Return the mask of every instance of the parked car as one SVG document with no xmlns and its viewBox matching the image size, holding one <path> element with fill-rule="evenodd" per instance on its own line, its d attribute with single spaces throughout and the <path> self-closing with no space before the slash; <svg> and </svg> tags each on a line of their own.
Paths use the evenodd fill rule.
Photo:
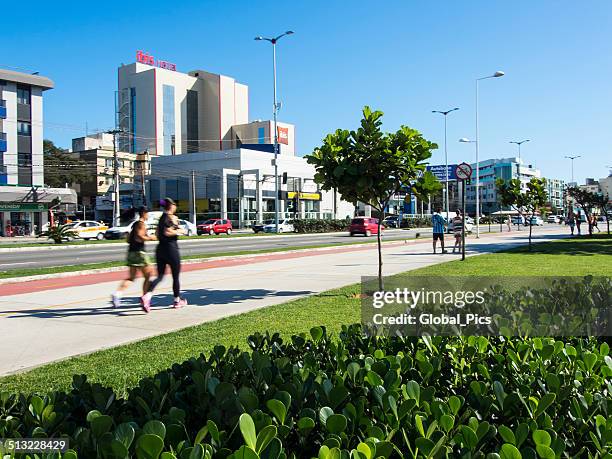
<svg viewBox="0 0 612 459">
<path fill-rule="evenodd" d="M 390 215 L 386 217 L 385 217 L 382 223 L 386 226 L 384 227 L 395 228 L 400 228 L 400 219 L 398 215 Z"/>
<path fill-rule="evenodd" d="M 526 225 L 526 221 L 525 217 L 520 215 L 517 215 L 512 217 L 512 224 L 515 225 Z"/>
<path fill-rule="evenodd" d="M 192 236 L 197 234 L 197 226 L 191 222 L 187 220 L 179 219 L 179 225 L 183 231 L 185 236 Z"/>
<path fill-rule="evenodd" d="M 465 221 L 465 229 L 466 233 L 468 233 L 472 232 L 474 224 L 474 219 L 468 216 Z M 448 224 L 447 228 L 447 232 L 450 233 L 454 232 L 454 226 L 452 220 Z"/>
<path fill-rule="evenodd" d="M 362 234 L 368 237 L 374 234 L 378 234 L 378 219 L 369 217 L 359 217 L 352 219 L 349 228 L 349 232 L 351 236 L 358 234 Z M 381 231 L 385 227 L 381 226 Z"/>
<path fill-rule="evenodd" d="M 289 233 L 295 231 L 293 223 L 293 220 L 285 219 L 279 219 L 278 229 L 278 233 Z M 276 224 L 275 220 L 272 220 L 271 223 L 264 225 L 263 230 L 266 233 L 272 233 L 276 232 Z"/>
<path fill-rule="evenodd" d="M 267 219 L 269 220 L 264 220 L 263 223 L 254 223 L 251 227 L 251 228 L 254 232 L 255 233 L 263 232 L 264 230 L 264 226 L 276 223 L 274 219 Z"/>
<path fill-rule="evenodd" d="M 547 222 L 550 223 L 557 224 L 561 222 L 561 219 L 559 215 L 549 215 L 547 218 Z"/>
<path fill-rule="evenodd" d="M 532 216 L 529 220 L 529 224 L 533 226 L 543 226 L 544 223 L 542 218 L 539 216 Z"/>
<path fill-rule="evenodd" d="M 100 240 L 104 239 L 108 227 L 96 221 L 83 220 L 70 223 L 66 226 L 78 234 L 78 238 L 86 240 L 95 239 Z"/>
<path fill-rule="evenodd" d="M 197 235 L 207 234 L 212 235 L 217 235 L 223 233 L 231 235 L 233 229 L 231 221 L 224 219 L 209 219 L 198 225 L 197 226 Z"/>
</svg>

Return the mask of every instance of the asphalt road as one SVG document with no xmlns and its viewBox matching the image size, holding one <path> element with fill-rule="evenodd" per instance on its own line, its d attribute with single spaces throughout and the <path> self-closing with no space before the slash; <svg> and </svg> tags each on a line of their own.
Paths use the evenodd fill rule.
<svg viewBox="0 0 612 459">
<path fill-rule="evenodd" d="M 81 245 L 43 250 L 36 248 L 25 247 L 9 252 L 0 252 L 0 271 L 7 271 L 18 269 L 50 267 L 120 261 L 125 259 L 127 245 L 120 243 L 115 244 L 103 244 Z M 338 234 L 306 235 L 293 235 L 265 237 L 223 237 L 207 239 L 184 239 L 179 241 L 182 255 L 200 255 L 214 253 L 227 253 L 268 249 L 291 248 L 327 244 L 346 244 L 367 240 L 361 236 L 350 237 L 347 232 Z M 412 230 L 388 230 L 383 233 L 383 240 L 387 241 L 400 239 L 413 238 L 417 232 L 424 236 L 431 234 L 431 229 L 414 229 Z M 148 251 L 154 253 L 155 243 L 147 243 Z M 492 225 L 491 232 L 499 231 L 499 225 Z M 488 232 L 488 225 L 480 227 L 483 233 Z M 376 237 L 372 236 L 369 240 L 375 243 Z M 448 235 L 448 240 L 452 239 L 452 235 Z"/>
</svg>

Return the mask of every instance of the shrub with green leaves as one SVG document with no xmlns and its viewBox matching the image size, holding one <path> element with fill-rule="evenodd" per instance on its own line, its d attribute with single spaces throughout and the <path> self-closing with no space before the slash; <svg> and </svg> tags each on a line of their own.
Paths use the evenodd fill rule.
<svg viewBox="0 0 612 459">
<path fill-rule="evenodd" d="M 295 231 L 299 233 L 317 233 L 334 232 L 347 231 L 350 221 L 350 220 L 345 219 L 325 220 L 311 219 L 298 219 L 293 222 Z"/>
<path fill-rule="evenodd" d="M 612 447 L 612 360 L 608 343 L 595 339 L 448 337 L 402 338 L 365 337 L 359 325 L 344 327 L 339 337 L 332 339 L 321 326 L 285 342 L 277 335 L 259 334 L 249 337 L 250 352 L 218 346 L 208 355 L 200 355 L 144 380 L 123 397 L 97 384 L 90 384 L 84 376 L 74 376 L 72 392 L 43 395 L 0 395 L 0 437 L 69 437 L 72 449 L 64 458 L 263 458 L 318 458 L 322 459 L 427 458 L 610 458 Z"/>
</svg>

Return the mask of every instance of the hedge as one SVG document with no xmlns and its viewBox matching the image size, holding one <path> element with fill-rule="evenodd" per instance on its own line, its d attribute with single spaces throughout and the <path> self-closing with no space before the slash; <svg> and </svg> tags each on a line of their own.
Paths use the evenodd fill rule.
<svg viewBox="0 0 612 459">
<path fill-rule="evenodd" d="M 511 339 L 476 337 L 386 338 L 365 337 L 359 325 L 345 326 L 337 339 L 331 337 L 320 326 L 284 342 L 278 335 L 258 334 L 248 337 L 249 352 L 218 346 L 209 354 L 198 356 L 142 381 L 122 399 L 110 389 L 88 382 L 86 376 L 74 376 L 73 390 L 45 395 L 12 395 L 4 392 L 0 397 L 0 437 L 69 437 L 72 449 L 64 458 L 278 458 L 356 459 L 425 457 L 502 458 L 610 457 L 612 446 L 611 360 L 609 345 L 594 338 L 558 340 L 554 338 Z"/>
<path fill-rule="evenodd" d="M 350 220 L 343 219 L 329 220 L 307 219 L 298 219 L 293 222 L 295 231 L 299 233 L 316 233 L 335 232 L 348 231 L 348 227 L 350 223 Z"/>
</svg>

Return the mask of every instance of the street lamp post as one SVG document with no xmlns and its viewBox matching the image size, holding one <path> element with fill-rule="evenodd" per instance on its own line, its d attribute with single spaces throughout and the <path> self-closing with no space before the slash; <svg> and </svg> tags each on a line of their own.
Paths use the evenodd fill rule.
<svg viewBox="0 0 612 459">
<path fill-rule="evenodd" d="M 480 216 L 479 201 L 480 201 L 479 194 L 480 185 L 479 168 L 479 116 L 478 112 L 479 108 L 479 82 L 482 80 L 501 77 L 506 74 L 502 71 L 497 71 L 492 75 L 488 76 L 479 78 L 475 80 L 476 82 L 475 87 L 476 85 L 476 111 L 476 137 L 475 141 L 476 151 L 476 223 L 476 237 L 479 238 L 479 220 Z"/>
<path fill-rule="evenodd" d="M 581 155 L 578 155 L 574 156 L 566 156 L 564 157 L 571 160 L 571 182 L 574 183 L 574 160 L 581 157 Z"/>
<path fill-rule="evenodd" d="M 449 113 L 460 109 L 456 107 L 446 111 L 433 110 L 432 113 L 436 113 L 444 115 L 444 142 L 445 164 L 445 173 L 446 177 L 445 188 L 445 204 L 446 218 L 449 219 L 449 184 L 448 165 L 447 142 L 447 117 Z"/>
<path fill-rule="evenodd" d="M 463 137 L 464 138 L 460 138 L 459 141 L 461 143 L 472 143 L 476 144 L 478 142 L 475 140 L 471 140 L 467 138 Z M 467 188 L 465 185 L 463 188 L 463 192 L 464 194 L 467 192 Z M 478 210 L 476 213 L 476 216 L 478 216 Z M 479 202 L 477 201 L 476 201 L 477 203 Z M 465 196 L 464 197 L 465 199 Z"/>
<path fill-rule="evenodd" d="M 520 181 L 520 174 L 521 154 L 521 146 L 523 143 L 530 142 L 530 139 L 523 139 L 525 140 L 517 141 L 511 141 L 508 143 L 512 144 L 516 144 L 518 147 L 518 155 L 519 161 L 517 165 L 517 177 Z"/>
<path fill-rule="evenodd" d="M 267 41 L 272 44 L 273 52 L 273 114 L 274 136 L 274 165 L 275 187 L 275 218 L 276 234 L 279 230 L 279 188 L 278 165 L 278 153 L 279 148 L 278 141 L 277 114 L 279 107 L 277 101 L 277 93 L 276 48 L 277 42 L 284 36 L 293 34 L 293 31 L 287 31 L 284 33 L 272 38 L 260 36 L 255 37 L 255 40 L 260 41 Z"/>
</svg>

